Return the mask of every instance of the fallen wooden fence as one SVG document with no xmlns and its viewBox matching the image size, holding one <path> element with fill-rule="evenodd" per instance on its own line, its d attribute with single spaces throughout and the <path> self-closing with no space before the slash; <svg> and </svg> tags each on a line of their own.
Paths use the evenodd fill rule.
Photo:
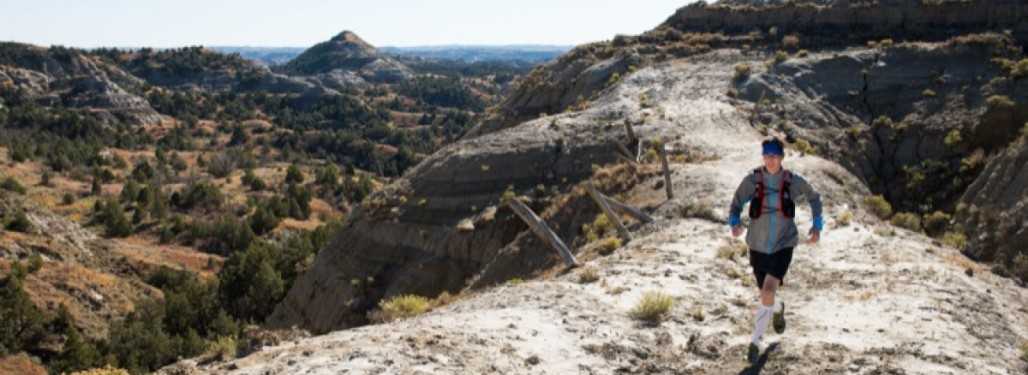
<svg viewBox="0 0 1028 375">
<path fill-rule="evenodd" d="M 515 198 L 510 200 L 508 204 L 513 210 L 531 229 L 538 237 L 550 244 L 550 246 L 558 252 L 567 267 L 575 267 L 579 265 L 576 259 L 569 249 L 559 237 L 556 233 L 551 230 L 539 216 L 532 211 L 529 207 L 519 200 Z"/>
<path fill-rule="evenodd" d="M 614 225 L 622 239 L 629 242 L 632 238 L 630 233 L 618 217 L 607 203 L 607 200 L 603 199 L 592 184 L 591 182 L 586 182 L 586 188 L 588 193 L 595 203 L 600 207 L 602 212 L 606 215 L 609 221 Z"/>
</svg>

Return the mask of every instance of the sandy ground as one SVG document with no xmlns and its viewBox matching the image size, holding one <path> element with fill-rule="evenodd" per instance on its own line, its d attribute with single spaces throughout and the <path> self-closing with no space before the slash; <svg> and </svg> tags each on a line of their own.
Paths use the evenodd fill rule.
<svg viewBox="0 0 1028 375">
<path fill-rule="evenodd" d="M 745 116 L 724 97 L 736 56 L 711 55 L 710 59 L 641 69 L 593 105 L 620 105 L 645 93 L 667 121 L 649 126 L 687 126 L 691 136 L 673 141 L 673 145 L 714 153 L 720 158 L 697 164 L 674 164 L 674 186 L 679 202 L 665 202 L 655 209 L 658 222 L 635 229 L 635 239 L 609 256 L 596 258 L 585 265 L 598 271 L 600 281 L 579 283 L 580 269 L 524 283 L 510 283 L 462 297 L 458 301 L 413 319 L 343 331 L 281 344 L 229 362 L 198 365 L 192 359 L 164 369 L 164 373 L 297 374 L 609 374 L 613 373 L 728 374 L 751 373 L 790 374 L 1022 374 L 1028 366 L 1019 356 L 1028 336 L 1028 290 L 990 273 L 928 237 L 900 229 L 876 230 L 891 227 L 852 207 L 867 192 L 840 166 L 814 156 L 788 157 L 785 166 L 806 177 L 825 195 L 827 229 L 818 245 L 799 247 L 780 297 L 787 303 L 788 331 L 769 335 L 762 359 L 753 367 L 744 360 L 758 298 L 744 251 L 730 256 L 718 250 L 733 243 L 723 221 L 731 195 L 742 177 L 759 163 L 759 135 L 749 126 Z M 671 294 L 676 302 L 667 319 L 659 325 L 646 325 L 629 317 L 629 311 L 648 290 Z M 701 200 L 712 207 L 719 217 L 710 219 L 683 217 L 674 209 L 684 200 Z M 654 195 L 657 179 L 639 185 L 628 198 Z M 801 203 L 796 219 L 802 233 L 810 226 L 810 211 Z M 856 214 L 848 226 L 834 220 L 846 210 Z"/>
</svg>

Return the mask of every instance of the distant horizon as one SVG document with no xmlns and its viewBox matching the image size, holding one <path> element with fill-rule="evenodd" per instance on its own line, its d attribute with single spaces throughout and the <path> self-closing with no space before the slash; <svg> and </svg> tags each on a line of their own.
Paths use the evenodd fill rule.
<svg viewBox="0 0 1028 375">
<path fill-rule="evenodd" d="M 451 44 L 401 46 L 391 45 L 372 45 L 376 48 L 416 49 L 423 48 L 546 48 L 551 49 L 572 48 L 576 45 L 525 44 Z M 313 44 L 309 46 L 271 46 L 249 45 L 218 45 L 188 44 L 187 45 L 171 46 L 167 47 L 137 46 L 106 46 L 84 47 L 61 45 L 62 46 L 71 48 L 92 49 L 106 48 L 129 49 L 149 48 L 158 49 L 171 49 L 189 47 L 222 48 L 241 48 L 264 49 L 305 49 L 310 48 Z M 10 40 L 0 42 L 5 42 L 26 43 L 20 41 Z M 50 46 L 34 44 L 43 47 L 48 47 Z"/>
<path fill-rule="evenodd" d="M 214 49 L 242 49 L 265 50 L 293 50 L 304 51 L 312 46 L 261 46 L 239 45 L 205 45 L 197 44 L 163 47 L 141 46 L 105 46 L 85 47 L 61 45 L 57 44 L 49 45 L 42 45 L 13 40 L 0 40 L 0 43 L 18 43 L 47 48 L 55 46 L 59 46 L 89 51 L 90 50 L 103 49 L 136 50 L 146 48 L 158 50 L 166 50 L 193 47 L 198 47 Z M 551 45 L 529 44 L 505 44 L 501 45 L 475 44 L 440 44 L 435 45 L 395 46 L 373 46 L 377 49 L 394 49 L 407 50 L 430 49 L 474 49 L 537 49 L 541 51 L 571 50 L 576 45 Z"/>
<path fill-rule="evenodd" d="M 191 46 L 266 48 L 305 48 L 329 39 L 342 30 L 352 30 L 374 46 L 402 48 L 466 46 L 483 47 L 551 46 L 568 47 L 612 38 L 619 34 L 638 34 L 658 26 L 678 9 L 695 0 L 654 0 L 632 5 L 616 0 L 524 0 L 515 6 L 464 0 L 433 2 L 426 0 L 385 0 L 371 3 L 346 1 L 300 0 L 286 5 L 268 0 L 227 0 L 210 3 L 199 0 L 182 0 L 175 2 L 139 2 L 128 0 L 99 0 L 87 2 L 69 2 L 57 0 L 8 0 L 0 3 L 0 40 L 23 43 L 46 47 L 56 45 L 85 49 L 106 48 L 177 48 Z"/>
</svg>

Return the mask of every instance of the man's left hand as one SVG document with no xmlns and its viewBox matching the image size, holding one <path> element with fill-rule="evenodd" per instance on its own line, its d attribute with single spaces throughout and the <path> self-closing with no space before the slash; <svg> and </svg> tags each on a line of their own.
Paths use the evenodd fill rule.
<svg viewBox="0 0 1028 375">
<path fill-rule="evenodd" d="M 817 243 L 818 241 L 819 243 L 820 235 L 820 231 L 817 230 L 812 228 L 809 232 L 810 237 L 807 243 L 812 245 Z"/>
</svg>

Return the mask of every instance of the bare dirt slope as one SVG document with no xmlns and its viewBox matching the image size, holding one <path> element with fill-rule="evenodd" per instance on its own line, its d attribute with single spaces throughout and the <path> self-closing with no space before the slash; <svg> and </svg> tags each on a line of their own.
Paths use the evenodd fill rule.
<svg viewBox="0 0 1028 375">
<path fill-rule="evenodd" d="M 676 202 L 659 202 L 652 209 L 660 220 L 635 230 L 636 239 L 606 257 L 595 257 L 585 265 L 600 274 L 600 281 L 580 284 L 580 270 L 472 292 L 453 303 L 416 318 L 380 325 L 372 325 L 281 344 L 229 362 L 198 365 L 193 359 L 164 369 L 162 373 L 305 374 L 398 374 L 467 373 L 566 374 L 650 373 L 733 374 L 762 369 L 765 373 L 954 374 L 1019 374 L 1027 369 L 1020 349 L 1028 338 L 1028 291 L 1008 279 L 999 278 L 928 237 L 889 226 L 858 209 L 853 203 L 869 193 L 857 178 L 838 165 L 818 157 L 789 155 L 785 166 L 808 178 L 822 193 L 826 204 L 827 229 L 820 245 L 799 247 L 782 296 L 788 305 L 788 331 L 769 337 L 771 347 L 755 368 L 743 361 L 756 297 L 744 251 L 733 251 L 724 221 L 728 201 L 741 178 L 758 163 L 759 135 L 748 123 L 746 114 L 724 95 L 731 85 L 732 65 L 749 58 L 729 49 L 641 69 L 593 102 L 593 109 L 619 105 L 634 114 L 649 111 L 662 120 L 647 123 L 677 135 L 671 145 L 716 154 L 715 161 L 673 165 Z M 657 290 L 674 296 L 676 303 L 667 320 L 658 326 L 643 325 L 628 315 L 643 293 Z M 626 194 L 629 201 L 653 200 L 661 190 L 656 176 Z M 713 206 L 715 215 L 681 215 L 684 206 Z M 802 231 L 810 226 L 810 212 L 803 204 L 797 216 Z M 849 210 L 856 216 L 847 226 L 836 219 Z"/>
</svg>

